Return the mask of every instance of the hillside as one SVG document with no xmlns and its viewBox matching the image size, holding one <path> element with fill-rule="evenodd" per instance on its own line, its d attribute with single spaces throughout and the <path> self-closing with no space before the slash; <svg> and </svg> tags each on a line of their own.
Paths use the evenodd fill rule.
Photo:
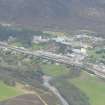
<svg viewBox="0 0 105 105">
<path fill-rule="evenodd" d="M 42 28 L 40 27 L 49 28 L 54 28 L 70 30 L 75 29 L 73 30 L 80 29 L 89 29 L 101 32 L 104 32 L 105 24 L 105 19 L 104 21 L 105 15 L 105 1 L 103 0 L 0 0 L 0 21 L 7 22 L 13 22 L 15 23 L 24 25 L 37 27 Z"/>
</svg>

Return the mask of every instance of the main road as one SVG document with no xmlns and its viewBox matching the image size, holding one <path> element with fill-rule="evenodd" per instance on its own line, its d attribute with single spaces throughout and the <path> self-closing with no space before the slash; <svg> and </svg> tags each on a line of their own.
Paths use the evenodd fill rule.
<svg viewBox="0 0 105 105">
<path fill-rule="evenodd" d="M 92 72 L 98 76 L 103 77 L 101 78 L 105 78 L 105 66 L 104 68 L 98 64 L 99 65 L 96 65 L 92 63 L 88 64 L 89 63 L 85 63 L 82 61 L 80 61 L 75 58 L 66 56 L 65 55 L 57 54 L 50 52 L 46 52 L 42 50 L 38 51 L 33 52 L 35 51 L 30 51 L 30 50 L 19 47 L 11 46 L 3 42 L 0 42 L 0 48 L 9 49 L 9 50 L 14 51 L 25 54 L 34 56 L 39 57 L 45 59 L 51 60 L 62 64 L 70 65 L 83 68 L 84 66 L 84 70 L 85 69 Z"/>
<path fill-rule="evenodd" d="M 46 52 L 42 50 L 38 51 L 32 51 L 19 47 L 17 47 L 11 46 L 2 42 L 0 42 L 0 46 L 1 48 L 5 48 L 10 50 L 22 53 L 29 55 L 35 56 L 38 57 L 45 59 L 52 60 L 56 62 L 64 64 L 69 65 L 81 66 L 82 64 L 83 63 L 79 61 L 75 58 L 66 56 L 65 55 L 57 54 L 50 52 Z"/>
<path fill-rule="evenodd" d="M 47 76 L 43 76 L 43 83 L 44 81 L 43 85 L 51 91 L 58 97 L 62 104 L 63 105 L 69 105 L 69 104 L 65 98 L 61 95 L 58 89 L 50 84 L 50 82 L 52 78 Z"/>
</svg>

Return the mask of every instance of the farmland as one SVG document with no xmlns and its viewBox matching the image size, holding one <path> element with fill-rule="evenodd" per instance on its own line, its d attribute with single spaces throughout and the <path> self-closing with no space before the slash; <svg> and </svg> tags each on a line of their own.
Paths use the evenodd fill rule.
<svg viewBox="0 0 105 105">
<path fill-rule="evenodd" d="M 1 80 L 0 82 L 0 101 L 7 99 L 11 97 L 12 97 L 22 94 L 22 91 L 20 91 L 14 87 L 12 87 L 5 85 Z"/>
<path fill-rule="evenodd" d="M 105 97 L 104 99 L 105 95 L 105 82 L 102 80 L 101 80 L 98 78 L 94 76 L 92 76 L 88 74 L 85 72 L 83 72 L 80 77 L 78 77 L 72 80 L 72 83 L 82 91 L 87 94 L 88 98 L 89 96 L 89 100 L 91 104 L 92 105 L 105 105 Z M 71 80 L 70 81 L 71 83 Z"/>
<path fill-rule="evenodd" d="M 20 105 L 18 104 L 23 105 L 45 105 L 43 103 L 36 95 L 32 94 L 25 94 L 27 95 L 23 95 L 15 97 L 6 101 L 2 102 L 2 104 L 9 105 L 15 105 L 13 104 L 18 105 Z"/>
<path fill-rule="evenodd" d="M 43 71 L 46 75 L 48 75 L 54 77 L 60 76 L 67 75 L 69 71 L 68 70 L 65 66 L 61 65 L 51 64 L 44 64 L 42 65 Z"/>
</svg>

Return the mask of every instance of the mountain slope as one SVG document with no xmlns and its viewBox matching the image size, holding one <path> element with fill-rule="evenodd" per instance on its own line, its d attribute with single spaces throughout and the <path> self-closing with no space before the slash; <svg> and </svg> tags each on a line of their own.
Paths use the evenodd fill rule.
<svg viewBox="0 0 105 105">
<path fill-rule="evenodd" d="M 100 31 L 104 31 L 105 25 L 105 19 L 104 21 L 105 15 L 105 1 L 103 0 L 0 0 L 0 19 L 1 21 L 5 21 L 14 22 L 20 24 L 34 26 L 55 26 L 55 25 L 62 28 L 75 29 L 81 29 L 83 28 L 88 29 L 92 29 L 102 32 Z"/>
</svg>

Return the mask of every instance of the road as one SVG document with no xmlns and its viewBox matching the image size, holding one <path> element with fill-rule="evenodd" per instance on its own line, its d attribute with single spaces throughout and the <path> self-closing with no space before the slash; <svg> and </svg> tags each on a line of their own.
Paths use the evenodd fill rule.
<svg viewBox="0 0 105 105">
<path fill-rule="evenodd" d="M 22 53 L 29 55 L 35 56 L 38 57 L 45 59 L 52 60 L 56 62 L 64 64 L 69 65 L 81 66 L 82 64 L 83 63 L 77 60 L 76 59 L 76 58 L 69 57 L 64 55 L 56 54 L 51 52 L 47 52 L 40 50 L 41 51 L 36 51 L 34 52 L 33 50 L 33 52 L 26 49 L 23 49 L 19 47 L 14 47 L 9 45 L 2 42 L 0 42 L 0 47 L 8 49 L 14 51 Z"/>
<path fill-rule="evenodd" d="M 62 96 L 58 90 L 58 89 L 51 85 L 49 82 L 51 79 L 51 77 L 45 76 L 44 78 L 43 76 L 43 81 L 44 81 L 43 85 L 49 89 L 51 91 L 58 97 L 62 104 L 63 105 L 70 105 L 68 103 L 64 98 L 63 96 L 62 98 Z"/>
<path fill-rule="evenodd" d="M 88 63 L 84 65 L 84 68 L 89 71 L 91 71 L 91 72 L 99 77 L 104 78 L 105 80 L 105 66 L 103 65 L 98 64 L 96 65 L 97 64 Z"/>
<path fill-rule="evenodd" d="M 78 61 L 76 58 L 65 56 L 66 55 L 55 54 L 51 52 L 47 52 L 40 50 L 41 51 L 36 51 L 34 52 L 33 50 L 33 52 L 26 49 L 25 49 L 18 47 L 14 47 L 9 45 L 2 42 L 0 42 L 0 48 L 4 48 L 14 51 L 25 54 L 34 56 L 39 57 L 45 59 L 52 60 L 59 63 L 63 64 L 70 65 L 78 67 L 82 67 L 84 66 L 84 68 L 85 69 L 93 72 L 98 76 L 103 77 L 101 78 L 105 78 L 105 69 L 103 72 L 103 68 L 98 65 L 95 67 L 94 64 L 90 63 L 88 66 L 88 61 L 87 63 L 87 64 L 86 64 L 82 61 Z M 92 66 L 89 66 L 90 64 Z M 84 65 L 85 65 L 86 65 L 85 67 Z"/>
</svg>

